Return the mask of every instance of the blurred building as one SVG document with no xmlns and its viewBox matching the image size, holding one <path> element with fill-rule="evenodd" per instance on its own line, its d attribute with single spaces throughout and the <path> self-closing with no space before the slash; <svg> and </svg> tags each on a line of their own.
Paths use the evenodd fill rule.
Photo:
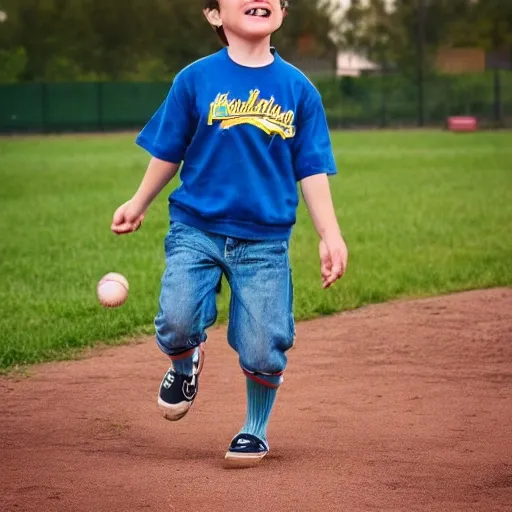
<svg viewBox="0 0 512 512">
<path fill-rule="evenodd" d="M 512 61 L 510 53 L 508 50 L 490 52 L 477 48 L 443 48 L 437 54 L 435 64 L 438 71 L 451 74 L 470 73 L 474 73 L 483 72 L 489 69 L 512 69 Z"/>
<path fill-rule="evenodd" d="M 357 77 L 363 74 L 374 73 L 380 71 L 380 66 L 363 56 L 353 52 L 340 52 L 337 54 L 336 65 L 336 76 L 350 76 Z"/>
</svg>

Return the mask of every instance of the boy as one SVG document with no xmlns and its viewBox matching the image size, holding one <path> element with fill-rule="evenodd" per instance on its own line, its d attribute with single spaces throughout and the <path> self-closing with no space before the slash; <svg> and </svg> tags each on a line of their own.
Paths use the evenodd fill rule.
<svg viewBox="0 0 512 512">
<path fill-rule="evenodd" d="M 247 387 L 247 420 L 232 441 L 225 456 L 227 464 L 236 467 L 247 467 L 259 462 L 268 452 L 267 425 L 287 361 L 286 353 L 293 343 L 292 283 L 288 252 L 288 245 L 298 203 L 298 182 L 318 234 L 323 287 L 327 288 L 343 275 L 347 262 L 347 250 L 335 216 L 327 176 L 336 172 L 325 115 L 319 93 L 302 73 L 282 59 L 270 45 L 270 37 L 281 25 L 286 12 L 286 1 L 206 0 L 204 14 L 226 45 L 222 50 L 188 66 L 177 75 L 166 100 L 137 137 L 137 143 L 152 155 L 146 174 L 133 198 L 118 208 L 114 215 L 112 229 L 117 235 L 137 230 L 151 202 L 176 174 L 182 161 L 181 186 L 170 195 L 170 228 L 165 240 L 166 268 L 162 278 L 159 309 L 155 322 L 157 345 L 173 361 L 161 384 L 157 402 L 168 420 L 179 420 L 188 412 L 196 396 L 204 354 L 205 331 L 216 321 L 216 288 L 223 273 L 231 287 L 228 342 L 238 354 Z"/>
</svg>

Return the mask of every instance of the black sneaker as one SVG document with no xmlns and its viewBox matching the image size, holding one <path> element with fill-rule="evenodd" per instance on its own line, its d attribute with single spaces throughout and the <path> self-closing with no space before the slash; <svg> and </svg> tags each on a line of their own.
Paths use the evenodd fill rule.
<svg viewBox="0 0 512 512">
<path fill-rule="evenodd" d="M 158 406 L 166 419 L 172 421 L 177 421 L 184 417 L 194 402 L 198 389 L 198 378 L 203 366 L 204 350 L 201 344 L 197 351 L 197 359 L 193 365 L 193 375 L 189 376 L 176 372 L 172 366 L 167 371 L 160 385 L 158 400 Z"/>
<path fill-rule="evenodd" d="M 232 441 L 228 450 L 225 456 L 225 462 L 228 467 L 239 468 L 252 467 L 261 461 L 268 453 L 269 449 L 267 444 L 256 436 L 249 434 L 243 433 L 237 435 Z"/>
</svg>

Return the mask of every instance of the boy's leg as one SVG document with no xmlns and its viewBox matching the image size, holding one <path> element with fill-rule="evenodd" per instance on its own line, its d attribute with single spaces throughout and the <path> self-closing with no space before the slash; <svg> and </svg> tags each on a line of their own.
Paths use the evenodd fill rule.
<svg viewBox="0 0 512 512">
<path fill-rule="evenodd" d="M 293 344 L 295 330 L 292 310 L 293 290 L 288 255 L 288 242 L 241 242 L 231 253 L 227 251 L 226 256 L 232 293 L 228 336 L 230 344 L 238 353 L 241 366 L 247 380 L 247 414 L 246 421 L 239 434 L 234 438 L 225 458 L 231 466 L 247 466 L 259 461 L 268 453 L 268 443 L 266 437 L 267 426 L 274 403 L 278 388 L 282 381 L 287 361 L 285 353 Z"/>
<path fill-rule="evenodd" d="M 215 289 L 222 271 L 218 265 L 218 250 L 208 234 L 178 223 L 173 223 L 165 240 L 166 266 L 162 279 L 159 310 L 155 320 L 157 346 L 172 360 L 172 365 L 165 374 L 160 386 L 158 404 L 165 417 L 170 420 L 178 420 L 186 414 L 194 401 L 198 387 L 198 379 L 202 364 L 202 344 L 206 339 L 206 329 L 215 322 L 217 315 Z"/>
</svg>

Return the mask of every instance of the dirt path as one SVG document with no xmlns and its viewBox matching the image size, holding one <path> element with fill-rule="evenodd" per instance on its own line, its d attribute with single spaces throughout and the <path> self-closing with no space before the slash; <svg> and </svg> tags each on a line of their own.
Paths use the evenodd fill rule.
<svg viewBox="0 0 512 512">
<path fill-rule="evenodd" d="M 156 390 L 168 363 L 151 340 L 137 345 L 108 349 L 85 360 L 37 366 L 31 379 L 0 379 L 0 511 L 5 512 L 35 511 L 84 512 L 186 511 L 203 512 L 325 511 L 456 512 L 512 511 L 512 289 L 497 289 L 411 302 L 397 302 L 298 325 L 298 347 L 290 352 L 290 362 L 269 431 L 272 454 L 254 470 L 228 471 L 221 467 L 225 449 L 244 419 L 245 393 L 235 354 L 227 347 L 223 328 L 211 331 L 199 396 L 190 414 L 178 424 L 167 423 L 156 412 Z"/>
</svg>

